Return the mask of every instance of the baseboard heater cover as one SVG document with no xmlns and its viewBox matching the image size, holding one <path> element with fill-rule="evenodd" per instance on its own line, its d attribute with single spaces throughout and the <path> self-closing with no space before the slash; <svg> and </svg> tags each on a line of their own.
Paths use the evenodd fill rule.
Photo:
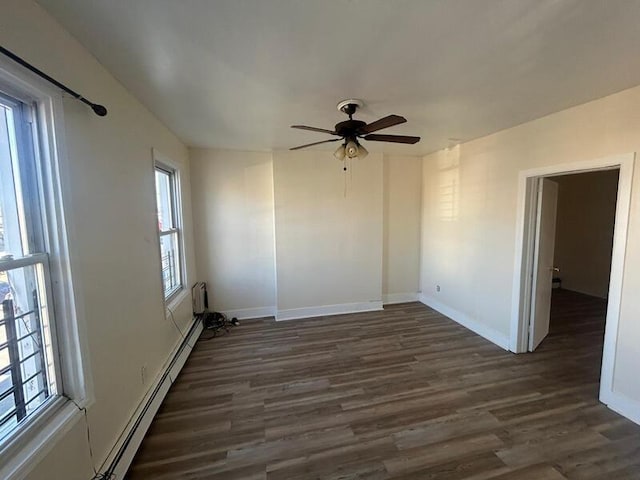
<svg viewBox="0 0 640 480">
<path fill-rule="evenodd" d="M 107 456 L 108 467 L 103 471 L 106 478 L 124 478 L 127 471 L 151 423 L 171 385 L 184 365 L 203 328 L 201 320 L 195 319 L 193 324 L 177 349 L 172 359 L 147 399 L 129 423 L 130 427 L 126 428 L 121 437 L 125 440 L 118 440 L 114 448 L 120 443 L 119 447 L 111 460 Z"/>
</svg>

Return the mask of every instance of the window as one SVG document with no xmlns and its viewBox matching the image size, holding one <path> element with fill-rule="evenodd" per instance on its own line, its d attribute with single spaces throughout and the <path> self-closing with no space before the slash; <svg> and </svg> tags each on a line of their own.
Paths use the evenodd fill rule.
<svg viewBox="0 0 640 480">
<path fill-rule="evenodd" d="M 0 443 L 61 391 L 61 377 L 58 370 L 53 312 L 51 306 L 51 282 L 44 216 L 43 195 L 40 182 L 42 177 L 38 161 L 39 157 L 35 104 L 30 104 L 0 93 Z"/>
<path fill-rule="evenodd" d="M 0 478 L 21 478 L 35 465 L 33 461 L 63 436 L 82 415 L 78 407 L 87 408 L 93 401 L 92 381 L 88 363 L 88 344 L 83 323 L 83 298 L 73 286 L 82 282 L 68 242 L 75 219 L 65 214 L 65 206 L 70 200 L 69 158 L 65 154 L 62 98 L 58 89 L 24 71 L 21 67 L 0 58 Z"/>
<path fill-rule="evenodd" d="M 179 186 L 176 170 L 163 164 L 156 163 L 155 172 L 156 195 L 158 224 L 160 241 L 162 280 L 165 300 L 171 300 L 182 288 L 181 237 L 179 207 Z"/>
</svg>

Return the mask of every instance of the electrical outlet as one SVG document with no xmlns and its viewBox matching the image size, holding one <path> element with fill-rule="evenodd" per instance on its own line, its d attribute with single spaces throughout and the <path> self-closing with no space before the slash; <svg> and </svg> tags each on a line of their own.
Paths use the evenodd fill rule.
<svg viewBox="0 0 640 480">
<path fill-rule="evenodd" d="M 440 292 L 441 290 L 441 289 L 440 285 L 436 285 L 435 290 L 436 288 L 436 292 Z"/>
</svg>

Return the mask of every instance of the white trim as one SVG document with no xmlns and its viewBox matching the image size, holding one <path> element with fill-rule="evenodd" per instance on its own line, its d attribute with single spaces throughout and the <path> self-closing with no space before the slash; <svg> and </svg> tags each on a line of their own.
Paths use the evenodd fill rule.
<svg viewBox="0 0 640 480">
<path fill-rule="evenodd" d="M 510 329 L 510 349 L 517 353 L 528 351 L 526 339 L 529 319 L 524 308 L 531 290 L 529 281 L 533 265 L 528 261 L 531 251 L 529 246 L 533 234 L 527 227 L 526 221 L 531 221 L 531 204 L 530 187 L 537 177 L 579 173 L 616 168 L 620 170 L 619 177 L 610 279 L 600 387 L 600 399 L 605 403 L 610 404 L 607 400 L 619 395 L 613 391 L 613 381 L 614 375 L 624 267 L 631 199 L 635 152 L 598 159 L 550 166 L 523 171 L 519 175 L 519 185 L 517 206 L 516 239 L 514 262 L 512 313 Z"/>
<path fill-rule="evenodd" d="M 624 270 L 628 233 L 635 154 L 628 154 L 627 159 L 620 162 L 620 168 L 618 188 L 610 276 L 602 364 L 601 370 L 600 395 L 602 399 L 610 392 L 614 394 L 613 384 L 619 327 L 620 308 L 622 300 L 622 294 Z"/>
<path fill-rule="evenodd" d="M 335 315 L 372 311 L 378 311 L 383 310 L 383 306 L 382 301 L 368 301 L 370 302 L 351 303 L 332 305 L 317 306 L 280 310 L 276 311 L 276 321 L 299 319 Z"/>
<path fill-rule="evenodd" d="M 179 306 L 190 297 L 190 293 L 185 287 L 176 291 L 175 293 L 165 305 L 165 317 L 167 317 L 167 310 L 172 313 L 176 311 Z"/>
<path fill-rule="evenodd" d="M 275 210 L 276 212 L 275 203 L 276 199 L 275 190 L 275 166 L 274 164 L 273 151 L 270 155 L 271 169 L 271 177 L 270 179 L 272 208 L 269 209 L 271 217 L 272 229 L 273 262 L 273 302 L 277 305 L 278 301 L 278 273 L 277 252 L 276 223 Z M 273 316 L 275 317 L 275 314 L 278 306 L 274 306 Z"/>
<path fill-rule="evenodd" d="M 38 112 L 37 133 L 39 144 L 36 153 L 39 171 L 42 177 L 39 181 L 42 187 L 43 209 L 46 221 L 44 227 L 49 254 L 55 312 L 55 330 L 59 354 L 64 358 L 59 362 L 64 392 L 82 407 L 89 407 L 94 401 L 93 382 L 90 368 L 82 289 L 82 283 L 77 255 L 73 255 L 69 247 L 75 236 L 73 218 L 67 207 L 72 204 L 70 171 L 72 170 L 66 150 L 64 118 L 61 92 L 43 79 L 3 57 L 0 61 L 0 80 L 9 89 L 6 93 L 20 97 L 25 102 L 36 102 Z"/>
<path fill-rule="evenodd" d="M 486 339 L 505 350 L 509 351 L 509 338 L 502 333 L 482 323 L 459 311 L 440 302 L 432 297 L 424 294 L 419 294 L 419 301 L 425 305 L 433 309 L 461 325 Z"/>
<path fill-rule="evenodd" d="M 38 115 L 37 128 L 38 149 L 35 153 L 40 177 L 41 195 L 45 220 L 44 226 L 48 253 L 55 313 L 52 333 L 56 338 L 60 379 L 64 394 L 75 401 L 80 407 L 89 407 L 94 401 L 93 381 L 91 374 L 82 289 L 83 282 L 80 275 L 79 259 L 69 247 L 75 236 L 73 217 L 70 212 L 72 186 L 70 175 L 72 168 L 67 153 L 65 142 L 62 97 L 60 91 L 30 72 L 8 60 L 0 58 L 0 79 L 10 95 L 17 93 L 25 103 L 36 102 Z M 25 428 L 13 433 L 2 445 L 2 468 L 0 478 L 23 478 L 54 446 L 82 415 L 72 403 L 59 399 L 44 407 L 39 418 L 34 417 L 33 422 L 27 422 Z"/>
<path fill-rule="evenodd" d="M 623 172 L 630 176 L 633 169 L 634 153 L 629 153 L 600 159 L 569 163 L 526 170 L 519 173 L 517 207 L 514 263 L 512 309 L 510 328 L 510 350 L 516 353 L 522 353 L 527 351 L 527 336 L 520 333 L 526 329 L 525 314 L 528 310 L 526 303 L 528 297 L 523 293 L 530 290 L 530 276 L 532 265 L 527 265 L 527 257 L 533 246 L 533 225 L 535 221 L 535 178 L 542 176 L 555 176 L 565 174 L 602 170 L 620 167 L 620 180 L 618 194 L 619 199 L 623 196 L 630 198 L 631 178 L 628 179 L 628 190 L 623 192 Z M 628 214 L 624 223 L 625 231 L 628 218 Z M 616 228 L 618 228 L 618 223 L 616 218 Z M 621 167 L 627 165 L 626 170 Z"/>
<path fill-rule="evenodd" d="M 418 292 L 409 292 L 405 293 L 383 294 L 382 297 L 382 301 L 383 305 L 387 305 L 394 304 L 414 302 L 418 301 Z"/>
<path fill-rule="evenodd" d="M 50 262 L 55 302 L 55 318 L 62 369 L 64 393 L 73 399 L 80 407 L 87 408 L 94 403 L 93 377 L 91 373 L 83 289 L 79 257 L 73 254 L 69 246 L 74 243 L 75 227 L 70 212 L 72 185 L 70 175 L 72 168 L 67 153 L 64 138 L 63 105 L 60 96 L 52 96 L 40 103 L 40 114 L 43 119 L 40 132 L 41 142 L 48 142 L 40 151 L 44 158 L 44 164 L 49 167 L 43 174 L 48 175 L 45 193 L 49 198 L 46 203 L 52 207 L 47 209 L 48 228 L 55 228 L 49 236 L 50 246 Z"/>
<path fill-rule="evenodd" d="M 531 297 L 527 295 L 521 299 L 515 300 L 515 295 L 521 288 L 527 291 L 531 290 L 532 275 L 528 274 L 533 266 L 527 264 L 529 255 L 523 252 L 533 252 L 535 247 L 535 240 L 534 236 L 536 220 L 537 191 L 535 178 L 529 178 L 520 173 L 518 183 L 518 195 L 517 202 L 515 262 L 513 280 L 513 288 L 514 296 L 512 300 L 512 309 L 510 331 L 510 350 L 515 353 L 522 353 L 528 351 L 528 335 L 513 336 L 514 328 L 520 329 L 520 319 L 524 318 L 531 309 Z"/>
<path fill-rule="evenodd" d="M 162 153 L 156 148 L 152 146 L 151 151 L 153 170 L 152 180 L 153 182 L 154 202 L 153 200 L 156 214 L 153 218 L 158 237 L 157 249 L 161 269 L 162 263 L 162 258 L 160 242 L 160 237 L 163 233 L 157 230 L 157 194 L 155 178 L 156 169 L 159 168 L 167 171 L 173 175 L 174 184 L 175 208 L 175 221 L 176 227 L 171 230 L 178 232 L 179 253 L 180 259 L 180 286 L 166 298 L 162 278 L 162 270 L 160 273 L 162 297 L 171 310 L 178 303 L 177 298 L 184 298 L 182 292 L 189 293 L 187 285 L 191 285 L 191 280 L 188 275 L 184 229 L 184 212 L 183 208 L 184 202 L 182 184 L 182 171 L 183 165 L 175 161 Z"/>
<path fill-rule="evenodd" d="M 601 400 L 611 409 L 639 425 L 640 425 L 640 402 L 634 400 L 618 392 L 610 391 L 601 396 Z"/>
<path fill-rule="evenodd" d="M 230 318 L 235 317 L 239 319 L 251 319 L 267 317 L 274 317 L 276 312 L 276 306 L 263 306 L 265 307 L 246 308 L 242 309 L 228 310 L 221 311 Z"/>
<path fill-rule="evenodd" d="M 100 471 L 104 471 L 112 463 L 127 437 L 132 434 L 131 439 L 114 469 L 115 478 L 124 478 L 127 471 L 152 421 L 168 391 L 186 362 L 203 329 L 202 321 L 194 320 L 190 327 L 191 333 L 173 350 L 165 364 L 142 400 L 104 462 Z M 155 391 L 155 396 L 151 398 Z"/>
</svg>

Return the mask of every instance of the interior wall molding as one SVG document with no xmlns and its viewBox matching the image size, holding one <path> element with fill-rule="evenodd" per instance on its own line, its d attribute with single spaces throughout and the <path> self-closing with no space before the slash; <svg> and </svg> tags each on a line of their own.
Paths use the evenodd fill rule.
<svg viewBox="0 0 640 480">
<path fill-rule="evenodd" d="M 418 292 L 408 292 L 404 293 L 382 294 L 382 303 L 385 305 L 413 302 L 418 301 Z"/>
<path fill-rule="evenodd" d="M 627 418 L 640 426 L 640 402 L 632 399 L 616 391 L 610 391 L 605 394 L 601 398 L 606 405 L 612 410 Z"/>
<path fill-rule="evenodd" d="M 258 307 L 241 309 L 229 310 L 223 310 L 222 312 L 230 318 L 235 317 L 239 319 L 253 319 L 267 317 L 274 317 L 276 314 L 276 306 L 265 306 L 263 307 Z"/>
<path fill-rule="evenodd" d="M 435 310 L 468 329 L 488 340 L 503 349 L 509 351 L 509 337 L 496 330 L 481 323 L 467 315 L 456 310 L 446 305 L 431 297 L 421 293 L 418 300 L 425 305 Z"/>
<path fill-rule="evenodd" d="M 371 311 L 378 311 L 383 309 L 383 301 L 368 301 L 370 302 L 351 303 L 331 305 L 317 306 L 298 308 L 292 309 L 278 310 L 276 314 L 276 320 L 280 321 L 285 320 L 290 320 L 333 315 L 346 314 Z"/>
</svg>

